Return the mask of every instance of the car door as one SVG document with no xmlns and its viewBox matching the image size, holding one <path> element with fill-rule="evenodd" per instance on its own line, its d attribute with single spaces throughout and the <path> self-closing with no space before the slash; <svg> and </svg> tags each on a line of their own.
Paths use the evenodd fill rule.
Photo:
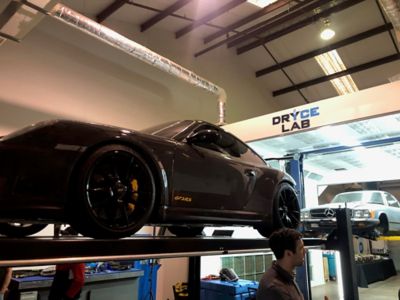
<svg viewBox="0 0 400 300">
<path fill-rule="evenodd" d="M 387 207 L 387 211 L 389 223 L 389 229 L 392 230 L 400 230 L 400 205 L 397 199 L 392 195 L 386 192 L 383 193 L 383 194 L 388 206 Z"/>
<path fill-rule="evenodd" d="M 214 143 L 202 143 L 190 144 L 183 140 L 178 146 L 179 151 L 176 151 L 174 162 L 172 200 L 171 205 L 177 207 L 184 207 L 199 211 L 203 209 L 215 210 L 215 213 L 240 210 L 243 205 L 243 197 L 245 196 L 246 182 L 243 177 L 243 170 L 240 164 L 222 147 Z M 210 125 L 198 127 L 196 130 L 209 129 L 216 130 L 222 136 L 225 132 L 217 127 L 210 127 Z"/>
</svg>

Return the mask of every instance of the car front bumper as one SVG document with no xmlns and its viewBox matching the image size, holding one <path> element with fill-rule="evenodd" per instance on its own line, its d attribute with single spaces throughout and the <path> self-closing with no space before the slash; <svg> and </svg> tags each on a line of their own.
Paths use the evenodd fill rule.
<svg viewBox="0 0 400 300">
<path fill-rule="evenodd" d="M 337 227 L 337 222 L 336 218 L 313 218 L 307 219 L 302 220 L 302 224 L 305 232 L 306 231 L 330 232 Z M 379 223 L 379 220 L 366 218 L 351 218 L 351 224 L 353 232 L 362 232 L 374 229 Z"/>
</svg>

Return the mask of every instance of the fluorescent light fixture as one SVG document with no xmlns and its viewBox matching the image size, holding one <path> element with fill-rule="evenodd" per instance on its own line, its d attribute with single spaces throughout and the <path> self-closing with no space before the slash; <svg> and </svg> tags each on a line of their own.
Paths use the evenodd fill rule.
<svg viewBox="0 0 400 300">
<path fill-rule="evenodd" d="M 247 2 L 248 2 L 259 7 L 263 8 L 275 2 L 277 2 L 277 0 L 247 0 Z"/>
<path fill-rule="evenodd" d="M 341 58 L 336 50 L 330 51 L 317 56 L 315 58 L 323 70 L 326 75 L 334 74 L 335 73 L 346 70 L 346 67 L 343 62 Z M 346 75 L 341 77 L 330 80 L 332 84 L 340 96 L 341 95 L 352 93 L 358 91 L 358 89 L 355 83 L 350 75 Z"/>
<path fill-rule="evenodd" d="M 337 287 L 339 295 L 339 299 L 342 300 L 344 299 L 344 295 L 343 280 L 341 265 L 341 261 L 340 252 L 338 251 L 334 251 L 334 253 L 336 264 L 337 283 Z"/>
</svg>

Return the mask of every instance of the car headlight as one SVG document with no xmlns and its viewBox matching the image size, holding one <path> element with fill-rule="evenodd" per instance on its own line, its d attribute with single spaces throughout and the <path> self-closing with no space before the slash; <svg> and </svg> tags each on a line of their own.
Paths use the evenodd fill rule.
<svg viewBox="0 0 400 300">
<path fill-rule="evenodd" d="M 355 209 L 357 210 L 353 210 L 353 217 L 356 218 L 370 218 L 371 216 L 370 211 L 367 209 Z"/>
<path fill-rule="evenodd" d="M 308 211 L 302 211 L 301 214 L 301 220 L 308 219 L 310 218 L 310 212 Z"/>
</svg>

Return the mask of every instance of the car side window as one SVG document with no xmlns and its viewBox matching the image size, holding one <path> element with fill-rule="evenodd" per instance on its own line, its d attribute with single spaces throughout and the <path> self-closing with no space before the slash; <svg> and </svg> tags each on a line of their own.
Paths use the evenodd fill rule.
<svg viewBox="0 0 400 300">
<path fill-rule="evenodd" d="M 247 149 L 241 145 L 239 141 L 234 137 L 230 134 L 223 131 L 220 132 L 221 135 L 221 139 L 217 142 L 217 145 L 221 147 L 230 155 L 235 157 L 239 157 L 247 151 Z"/>
<path fill-rule="evenodd" d="M 383 205 L 384 203 L 382 198 L 381 193 L 375 192 L 373 193 L 372 194 L 370 200 L 368 202 L 370 203 Z"/>
<path fill-rule="evenodd" d="M 387 193 L 384 194 L 389 206 L 394 207 L 400 207 L 400 205 L 397 199 L 391 195 Z"/>
<path fill-rule="evenodd" d="M 254 151 L 241 141 L 235 137 L 231 134 L 221 130 L 221 140 L 217 144 L 225 150 L 231 156 L 239 158 L 244 161 L 253 164 L 265 164 L 261 157 L 258 156 Z"/>
<path fill-rule="evenodd" d="M 260 157 L 251 149 L 245 144 L 231 134 L 220 129 L 216 127 L 208 126 L 210 125 L 206 125 L 198 128 L 194 131 L 196 132 L 200 130 L 210 129 L 218 131 L 221 137 L 220 140 L 215 143 L 208 143 L 196 144 L 198 146 L 230 155 L 230 156 L 238 158 L 247 162 L 259 164 L 263 164 L 264 163 L 261 157 Z"/>
</svg>

